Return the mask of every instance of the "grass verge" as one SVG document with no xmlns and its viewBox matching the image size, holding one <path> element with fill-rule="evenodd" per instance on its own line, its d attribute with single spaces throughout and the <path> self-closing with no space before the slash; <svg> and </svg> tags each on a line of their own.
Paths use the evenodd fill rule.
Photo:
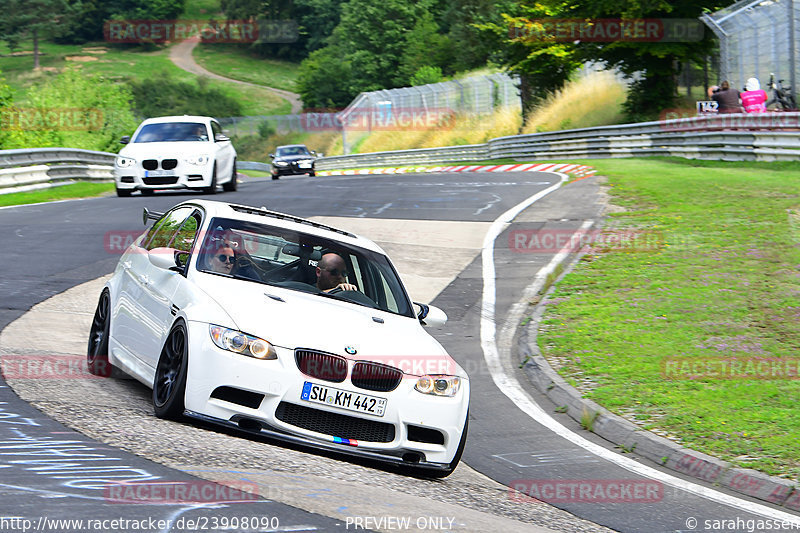
<svg viewBox="0 0 800 533">
<path fill-rule="evenodd" d="M 257 57 L 247 50 L 236 44 L 209 44 L 199 44 L 193 51 L 194 59 L 206 69 L 216 74 L 229 78 L 254 83 L 259 85 L 292 91 L 296 91 L 296 81 L 299 70 L 299 63 Z"/>
<path fill-rule="evenodd" d="M 26 192 L 10 193 L 0 195 L 0 206 L 7 206 L 28 204 L 70 199 L 84 198 L 102 196 L 114 191 L 114 183 L 106 183 L 78 182 L 71 184 Z"/>
<path fill-rule="evenodd" d="M 538 341 L 542 351 L 556 369 L 586 396 L 643 427 L 699 450 L 743 466 L 797 480 L 800 476 L 800 417 L 798 369 L 800 354 L 800 163 L 743 163 L 703 162 L 663 158 L 583 161 L 607 178 L 612 202 L 625 210 L 611 214 L 606 228 L 655 234 L 642 248 L 594 249 L 559 283 L 547 307 Z M 741 371 L 728 372 L 720 361 L 735 359 L 743 364 Z M 789 362 L 790 370 L 773 376 L 775 359 Z"/>
</svg>

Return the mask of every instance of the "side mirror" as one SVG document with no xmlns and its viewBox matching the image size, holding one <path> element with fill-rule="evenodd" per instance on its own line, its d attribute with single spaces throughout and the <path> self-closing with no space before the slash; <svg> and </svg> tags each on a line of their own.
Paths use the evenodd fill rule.
<svg viewBox="0 0 800 533">
<path fill-rule="evenodd" d="M 164 214 L 163 212 L 159 212 L 151 211 L 145 207 L 143 210 L 143 224 L 147 226 L 148 220 L 157 220 L 161 218 Z"/>
<path fill-rule="evenodd" d="M 437 327 L 441 327 L 445 325 L 447 321 L 447 315 L 440 309 L 434 306 L 424 304 L 416 302 L 413 303 L 420 308 L 417 314 L 417 318 L 423 326 Z"/>
<path fill-rule="evenodd" d="M 214 137 L 214 141 L 217 142 L 221 142 L 230 141 L 229 137 L 221 133 L 217 133 Z"/>
<path fill-rule="evenodd" d="M 311 154 L 315 156 L 317 156 L 317 152 L 312 150 L 313 151 L 310 151 Z"/>
<path fill-rule="evenodd" d="M 270 159 L 274 159 L 275 157 L 275 155 L 271 153 L 269 155 Z"/>
<path fill-rule="evenodd" d="M 159 268 L 167 270 L 177 267 L 181 267 L 186 263 L 185 259 L 179 262 L 179 256 L 184 254 L 188 256 L 187 252 L 182 252 L 173 248 L 161 247 L 148 250 L 148 258 L 151 264 Z"/>
<path fill-rule="evenodd" d="M 119 142 L 121 142 L 119 143 L 125 145 L 129 144 L 131 137 L 127 135 L 126 136 L 122 136 Z"/>
</svg>

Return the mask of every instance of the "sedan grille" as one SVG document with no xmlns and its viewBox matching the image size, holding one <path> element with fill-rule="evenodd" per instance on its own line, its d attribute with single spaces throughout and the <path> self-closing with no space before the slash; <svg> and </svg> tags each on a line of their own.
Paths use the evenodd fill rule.
<svg viewBox="0 0 800 533">
<path fill-rule="evenodd" d="M 373 442 L 392 442 L 395 437 L 395 426 L 388 423 L 362 419 L 346 415 L 329 412 L 281 401 L 276 411 L 276 418 L 288 424 L 319 433 L 342 438 Z"/>
<path fill-rule="evenodd" d="M 347 376 L 348 365 L 347 360 L 343 357 L 332 354 L 300 349 L 295 350 L 295 358 L 298 367 L 303 374 L 326 381 L 337 382 L 343 382 Z"/>
<path fill-rule="evenodd" d="M 148 159 L 142 161 L 142 165 L 144 169 L 149 170 L 154 170 L 158 169 L 158 161 L 154 159 Z"/>
<path fill-rule="evenodd" d="M 167 170 L 171 170 L 176 168 L 178 163 L 176 159 L 164 159 L 161 163 L 162 169 Z"/>
<path fill-rule="evenodd" d="M 388 392 L 395 389 L 399 386 L 404 372 L 396 368 L 378 363 L 368 362 L 357 362 L 353 368 L 351 378 L 352 383 L 357 387 L 373 391 L 382 392 Z"/>
</svg>

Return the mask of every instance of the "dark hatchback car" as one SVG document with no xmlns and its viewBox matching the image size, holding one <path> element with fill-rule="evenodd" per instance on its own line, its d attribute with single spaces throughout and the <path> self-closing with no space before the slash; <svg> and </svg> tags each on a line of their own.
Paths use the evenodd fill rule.
<svg viewBox="0 0 800 533">
<path fill-rule="evenodd" d="M 315 166 L 316 152 L 310 150 L 304 145 L 287 145 L 277 147 L 276 152 L 270 155 L 272 160 L 271 169 L 272 179 L 278 179 L 282 175 L 289 175 L 306 174 L 310 176 L 315 176 Z"/>
</svg>

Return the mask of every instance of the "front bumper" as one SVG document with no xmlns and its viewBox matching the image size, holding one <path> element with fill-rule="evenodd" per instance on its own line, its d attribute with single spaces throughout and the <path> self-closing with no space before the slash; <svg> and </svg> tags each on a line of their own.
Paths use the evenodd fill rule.
<svg viewBox="0 0 800 533">
<path fill-rule="evenodd" d="M 276 347 L 278 359 L 263 361 L 219 349 L 211 342 L 206 323 L 191 322 L 189 327 L 190 353 L 185 402 L 187 413 L 193 417 L 250 430 L 283 440 L 393 463 L 445 469 L 453 459 L 461 439 L 469 403 L 469 381 L 465 378 L 458 393 L 453 398 L 439 397 L 420 393 L 413 389 L 417 377 L 404 377 L 396 389 L 389 392 L 377 392 L 356 387 L 348 378 L 338 384 L 302 375 L 296 364 L 293 350 Z M 384 415 L 380 417 L 300 400 L 305 382 L 387 399 Z M 351 438 L 353 432 L 379 433 L 390 428 L 382 442 Z M 319 430 L 331 427 L 330 419 L 335 419 L 337 431 Z M 317 428 L 315 420 L 322 422 Z"/>
<path fill-rule="evenodd" d="M 176 166 L 167 170 L 163 169 L 160 161 L 157 169 L 151 170 L 143 169 L 142 162 L 138 161 L 135 165 L 128 167 L 114 167 L 115 186 L 122 190 L 186 189 L 207 187 L 211 185 L 214 165 L 212 161 L 204 165 L 193 165 L 179 161 Z"/>
<path fill-rule="evenodd" d="M 273 163 L 272 166 L 272 174 L 276 176 L 285 175 L 297 175 L 313 173 L 315 172 L 315 167 L 314 163 L 302 166 L 296 162 L 292 162 L 286 166 L 278 166 Z"/>
</svg>

